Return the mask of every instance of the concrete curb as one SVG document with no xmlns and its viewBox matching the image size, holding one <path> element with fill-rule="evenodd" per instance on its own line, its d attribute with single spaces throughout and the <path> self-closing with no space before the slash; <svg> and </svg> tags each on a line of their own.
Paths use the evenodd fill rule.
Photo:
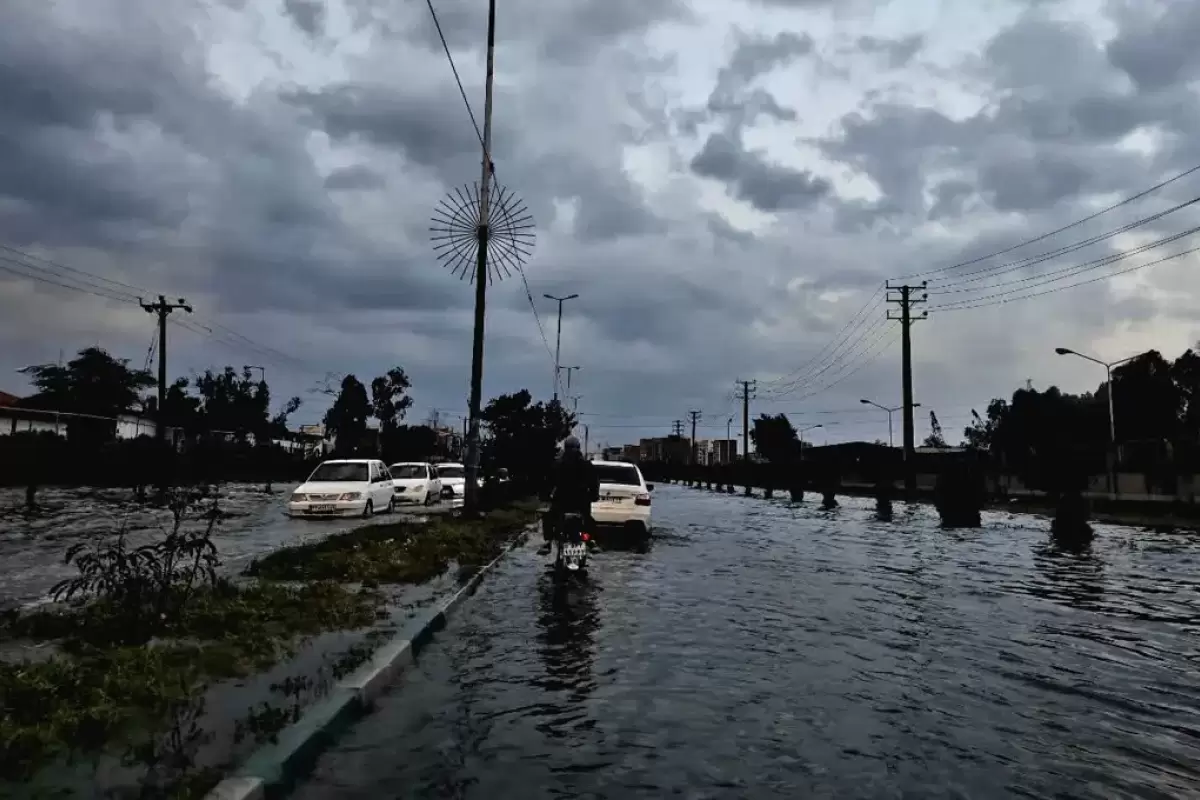
<svg viewBox="0 0 1200 800">
<path fill-rule="evenodd" d="M 496 558 L 484 566 L 451 596 L 425 615 L 412 620 L 399 635 L 375 651 L 368 662 L 335 685 L 329 694 L 308 708 L 297 721 L 280 732 L 275 742 L 260 747 L 231 775 L 223 780 L 205 796 L 205 800 L 262 800 L 285 795 L 321 751 L 364 714 L 433 638 L 434 634 L 444 628 L 449 617 L 478 587 L 485 576 L 523 540 L 523 535 L 534 529 L 530 527 L 522 530 Z"/>
</svg>

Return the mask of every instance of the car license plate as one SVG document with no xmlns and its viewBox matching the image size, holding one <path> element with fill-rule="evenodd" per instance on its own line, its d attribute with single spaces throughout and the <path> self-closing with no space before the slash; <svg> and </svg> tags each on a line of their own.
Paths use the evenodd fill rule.
<svg viewBox="0 0 1200 800">
<path fill-rule="evenodd" d="M 310 506 L 310 511 L 316 513 L 329 513 L 336 510 L 336 506 L 333 504 L 315 504 Z"/>
<path fill-rule="evenodd" d="M 625 498 L 622 497 L 609 495 L 602 498 L 604 502 L 618 504 L 623 502 Z"/>
</svg>

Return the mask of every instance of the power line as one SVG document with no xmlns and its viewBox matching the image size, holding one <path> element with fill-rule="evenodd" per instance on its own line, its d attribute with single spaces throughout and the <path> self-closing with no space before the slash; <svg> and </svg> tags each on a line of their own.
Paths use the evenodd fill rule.
<svg viewBox="0 0 1200 800">
<path fill-rule="evenodd" d="M 553 363 L 555 360 L 554 352 L 550 346 L 535 302 L 523 268 L 518 267 L 518 271 L 521 277 L 524 289 L 538 329 L 539 334 L 548 355 Z M 556 370 L 554 378 L 557 389 L 559 393 L 565 394 L 562 390 L 561 377 Z"/>
<path fill-rule="evenodd" d="M 1118 208 L 1140 199 L 1200 170 L 1200 165 L 1196 165 L 1172 177 L 1083 218 L 1054 230 L 994 252 L 944 267 L 919 273 L 901 276 L 896 280 L 906 280 L 940 274 L 985 261 L 1046 239 L 1084 224 Z"/>
<path fill-rule="evenodd" d="M 887 320 L 883 319 L 877 321 L 868 328 L 862 329 L 856 336 L 843 342 L 848 346 L 846 350 L 813 373 L 785 388 L 776 390 L 772 399 L 778 399 L 789 395 L 796 390 L 809 386 L 819 377 L 835 367 L 839 367 L 843 370 L 863 356 L 866 351 L 883 335 L 887 328 Z M 876 336 L 869 340 L 868 344 L 860 350 L 858 349 L 872 332 Z"/>
<path fill-rule="evenodd" d="M 822 359 L 826 351 L 833 345 L 839 345 L 826 357 L 834 357 L 838 349 L 850 336 L 846 333 L 857 320 L 856 330 L 871 318 L 871 314 L 883 301 L 882 293 L 886 284 L 881 283 L 869 297 L 857 313 L 832 337 L 830 341 L 807 362 L 789 374 L 767 383 L 767 392 L 776 393 L 780 391 L 777 387 L 786 382 L 794 375 L 800 376 L 790 381 L 790 387 L 788 391 L 795 388 L 795 383 L 803 381 L 810 376 L 800 374 Z"/>
<path fill-rule="evenodd" d="M 964 304 L 951 304 L 930 308 L 936 311 L 957 311 L 988 307 L 1042 296 L 1108 279 L 1133 272 L 1186 256 L 1200 251 L 1200 246 L 1108 274 L 1099 276 L 1075 283 L 1025 295 L 986 302 L 980 302 L 986 298 L 974 298 L 967 301 L 960 301 Z M 1004 297 L 1021 290 L 1012 291 L 998 294 L 993 297 Z M 1026 290 L 1035 287 L 1025 287 Z"/>
<path fill-rule="evenodd" d="M 155 294 L 143 288 L 111 279 L 32 254 L 11 246 L 0 244 L 0 251 L 16 255 L 16 258 L 0 254 L 0 271 L 49 285 L 130 305 L 140 305 L 142 296 Z M 307 370 L 314 370 L 310 365 L 277 349 L 258 342 L 213 320 L 205 320 L 215 327 L 223 330 L 225 334 L 219 334 L 212 329 L 194 321 L 171 318 L 171 323 L 230 347 L 244 351 L 248 349 L 281 365 L 288 364 Z M 129 288 L 129 292 L 122 289 L 109 288 L 103 284 Z"/>
<path fill-rule="evenodd" d="M 992 278 L 1001 275 L 1023 270 L 1028 267 L 1045 262 L 1127 232 L 1150 222 L 1156 221 L 1168 215 L 1200 202 L 1200 196 L 1154 215 L 1134 221 L 1122 227 L 1058 249 L 1050 252 L 1006 264 L 966 273 L 961 279 L 944 284 L 939 284 L 939 289 L 930 294 L 939 294 L 957 291 L 975 291 L 979 289 L 957 289 L 949 288 Z M 1031 280 L 1040 276 L 1035 275 L 1027 278 Z M 990 287 L 979 287 L 985 289 Z"/>
<path fill-rule="evenodd" d="M 483 137 L 462 82 L 433 4 L 432 0 L 427 0 L 427 4 L 438 35 L 442 44 L 456 83 L 481 146 L 485 145 Z M 494 165 L 490 165 L 492 169 L 494 175 Z"/>
</svg>

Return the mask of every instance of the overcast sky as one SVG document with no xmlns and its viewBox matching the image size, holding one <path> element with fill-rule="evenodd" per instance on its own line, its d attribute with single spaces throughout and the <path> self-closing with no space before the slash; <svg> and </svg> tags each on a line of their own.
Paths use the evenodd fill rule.
<svg viewBox="0 0 1200 800">
<path fill-rule="evenodd" d="M 1192 236 L 1080 273 L 1069 269 L 1200 225 L 1194 206 L 1047 260 L 1036 258 L 1200 196 L 1200 172 L 1058 235 L 982 262 L 943 269 L 1054 230 L 1200 163 L 1200 3 L 1190 0 L 563 0 L 499 0 L 493 157 L 499 182 L 522 199 L 537 222 L 537 245 L 524 271 L 544 329 L 544 341 L 519 274 L 493 285 L 488 294 L 485 397 L 528 387 L 538 398 L 551 393 L 556 306 L 541 295 L 579 293 L 565 308 L 561 347 L 593 441 L 617 444 L 665 432 L 691 409 L 702 409 L 701 437 L 741 427 L 733 381 L 759 379 L 753 413 L 787 411 L 814 441 L 887 438 L 887 417 L 858 401 L 900 404 L 900 344 L 878 290 L 886 279 L 930 271 L 929 319 L 912 327 L 919 438 L 934 409 L 955 441 L 973 409 L 1025 383 L 1091 391 L 1104 376 L 1100 366 L 1052 354 L 1059 344 L 1113 360 L 1153 346 L 1172 358 L 1198 338 L 1195 256 L 1064 289 L 1200 245 Z M 197 313 L 170 331 L 169 367 L 172 378 L 227 364 L 262 364 L 277 399 L 295 393 L 306 400 L 295 421 L 318 421 L 329 400 L 310 391 L 329 374 L 354 373 L 365 381 L 398 363 L 413 380 L 413 419 L 466 412 L 473 291 L 437 263 L 429 237 L 429 216 L 443 195 L 479 178 L 479 143 L 424 1 L 392 0 L 8 0 L 0 5 L 0 243 L 50 262 L 0 252 L 0 389 L 26 393 L 19 368 L 96 344 L 144 365 L 154 320 L 130 300 L 145 290 L 188 299 Z M 482 118 L 486 0 L 433 0 L 476 116 Z M 44 280 L 90 287 L 111 298 L 70 291 Z M 119 282 L 98 284 L 65 266 Z"/>
</svg>

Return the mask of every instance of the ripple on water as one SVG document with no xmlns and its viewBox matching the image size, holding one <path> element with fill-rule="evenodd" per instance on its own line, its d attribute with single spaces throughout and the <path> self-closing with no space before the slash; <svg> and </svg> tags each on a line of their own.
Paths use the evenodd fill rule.
<svg viewBox="0 0 1200 800">
<path fill-rule="evenodd" d="M 1070 555 L 1049 548 L 1044 520 L 989 512 L 983 530 L 941 531 L 931 509 L 897 504 L 894 523 L 876 521 L 870 500 L 849 498 L 836 510 L 665 487 L 654 496 L 658 538 L 646 553 L 612 550 L 596 555 L 593 580 L 562 595 L 551 590 L 540 559 L 527 549 L 515 552 L 485 584 L 392 694 L 321 761 L 299 797 L 1005 797 L 1185 797 L 1200 792 L 1200 676 L 1197 633 L 1200 541 L 1106 526 L 1090 551 Z"/>
</svg>

